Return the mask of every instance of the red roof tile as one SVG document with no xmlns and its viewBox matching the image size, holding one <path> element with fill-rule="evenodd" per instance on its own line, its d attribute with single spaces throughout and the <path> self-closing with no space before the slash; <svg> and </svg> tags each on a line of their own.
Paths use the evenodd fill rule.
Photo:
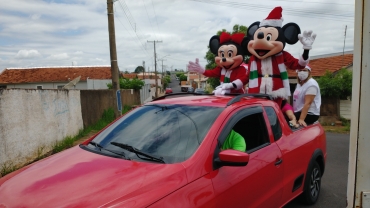
<svg viewBox="0 0 370 208">
<path fill-rule="evenodd" d="M 309 61 L 309 65 L 311 66 L 312 72 L 312 76 L 316 77 L 323 76 L 326 72 L 327 70 L 331 72 L 334 72 L 341 69 L 341 68 L 350 66 L 353 62 L 353 54 L 344 54 L 344 57 L 343 55 L 339 55 L 328 57 L 319 58 L 313 59 Z M 297 76 L 297 74 L 295 70 L 286 69 L 288 70 L 288 76 L 293 78 Z"/>
<path fill-rule="evenodd" d="M 123 73 L 121 73 L 124 78 L 133 79 L 138 77 L 136 73 L 127 74 Z"/>
<path fill-rule="evenodd" d="M 6 83 L 10 84 L 23 83 L 48 82 L 64 82 L 75 78 L 81 76 L 80 81 L 86 81 L 88 77 L 90 79 L 111 79 L 111 66 L 88 66 L 82 67 L 72 66 L 70 67 L 52 67 L 13 69 L 5 69 L 0 75 L 0 83 Z"/>
</svg>

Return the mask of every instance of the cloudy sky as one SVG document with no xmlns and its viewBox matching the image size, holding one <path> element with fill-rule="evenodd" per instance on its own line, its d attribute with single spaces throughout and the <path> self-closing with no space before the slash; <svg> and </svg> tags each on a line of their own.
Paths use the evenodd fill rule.
<svg viewBox="0 0 370 208">
<path fill-rule="evenodd" d="M 254 22 L 263 20 L 275 6 L 282 6 L 284 23 L 296 22 L 302 30 L 313 30 L 317 37 L 310 54 L 311 56 L 338 53 L 344 51 L 353 50 L 354 24 L 354 0 L 260 0 L 256 1 L 236 0 L 119 0 L 114 2 L 114 15 L 118 64 L 120 70 L 132 72 L 145 61 L 145 69 L 154 70 L 154 46 L 153 41 L 159 41 L 156 45 L 157 59 L 163 59 L 158 61 L 158 70 L 162 70 L 162 62 L 165 69 L 184 69 L 189 61 L 199 58 L 202 65 L 206 64 L 204 57 L 206 53 L 209 40 L 218 30 L 225 29 L 230 32 L 235 24 L 248 26 Z M 42 67 L 49 66 L 83 66 L 110 65 L 110 58 L 107 11 L 107 0 L 0 0 L 0 72 L 6 68 Z M 303 52 L 301 42 L 294 45 L 287 45 L 284 49 L 296 57 Z M 347 25 L 346 38 L 344 34 Z"/>
</svg>

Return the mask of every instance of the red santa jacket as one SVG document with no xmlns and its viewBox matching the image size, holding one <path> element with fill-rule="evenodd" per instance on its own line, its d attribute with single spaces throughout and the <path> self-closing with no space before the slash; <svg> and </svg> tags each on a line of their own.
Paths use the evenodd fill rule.
<svg viewBox="0 0 370 208">
<path fill-rule="evenodd" d="M 231 90 L 230 93 L 244 93 L 244 90 L 245 86 L 248 82 L 248 71 L 244 66 L 240 66 L 236 68 L 227 70 L 218 66 L 217 67 L 211 70 L 207 70 L 202 74 L 208 77 L 219 77 L 220 79 L 221 84 L 224 83 L 233 83 L 238 87 Z"/>
<path fill-rule="evenodd" d="M 275 55 L 262 60 L 252 56 L 249 61 L 249 86 L 248 93 L 262 93 L 271 95 L 274 98 L 278 98 L 278 97 L 287 99 L 291 95 L 290 91 L 288 75 L 286 67 L 293 70 L 300 69 L 304 68 L 308 62 L 308 60 L 305 61 L 301 56 L 299 59 L 294 58 L 291 54 L 285 51 L 283 51 Z"/>
</svg>

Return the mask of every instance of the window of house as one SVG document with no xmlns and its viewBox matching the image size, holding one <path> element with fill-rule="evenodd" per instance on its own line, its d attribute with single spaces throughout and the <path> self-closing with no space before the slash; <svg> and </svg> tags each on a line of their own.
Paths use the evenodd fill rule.
<svg viewBox="0 0 370 208">
<path fill-rule="evenodd" d="M 57 85 L 57 89 L 63 89 L 64 86 L 62 85 Z"/>
<path fill-rule="evenodd" d="M 6 89 L 7 88 L 6 85 L 0 85 L 0 89 Z"/>
<path fill-rule="evenodd" d="M 272 107 L 265 107 L 265 110 L 269 120 L 271 126 L 272 132 L 273 130 L 274 140 L 276 141 L 280 139 L 282 135 L 282 131 L 279 120 L 278 119 L 277 115 L 275 111 Z"/>
<path fill-rule="evenodd" d="M 38 85 L 37 84 L 36 89 L 43 89 L 43 86 L 42 85 Z"/>
</svg>

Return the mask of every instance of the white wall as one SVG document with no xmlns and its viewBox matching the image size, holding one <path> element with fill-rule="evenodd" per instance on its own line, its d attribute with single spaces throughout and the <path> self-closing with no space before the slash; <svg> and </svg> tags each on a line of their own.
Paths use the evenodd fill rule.
<svg viewBox="0 0 370 208">
<path fill-rule="evenodd" d="M 340 116 L 347 119 L 351 119 L 351 100 L 340 100 Z"/>
<path fill-rule="evenodd" d="M 140 98 L 141 104 L 144 104 L 147 99 L 150 98 L 151 98 L 151 84 L 143 84 L 145 85 L 141 88 L 143 89 L 140 89 Z"/>
<path fill-rule="evenodd" d="M 112 83 L 112 80 L 111 79 L 103 80 L 91 79 L 87 79 L 87 89 L 108 89 L 107 85 L 108 83 Z"/>
<path fill-rule="evenodd" d="M 68 136 L 75 136 L 83 126 L 80 99 L 80 91 L 76 90 L 38 90 L 10 89 L 10 90 L 0 90 L 0 168 L 3 164 L 11 162 L 14 165 L 21 165 L 37 157 L 37 151 L 44 147 L 43 154 L 51 149 L 52 144 L 63 139 Z"/>
</svg>

